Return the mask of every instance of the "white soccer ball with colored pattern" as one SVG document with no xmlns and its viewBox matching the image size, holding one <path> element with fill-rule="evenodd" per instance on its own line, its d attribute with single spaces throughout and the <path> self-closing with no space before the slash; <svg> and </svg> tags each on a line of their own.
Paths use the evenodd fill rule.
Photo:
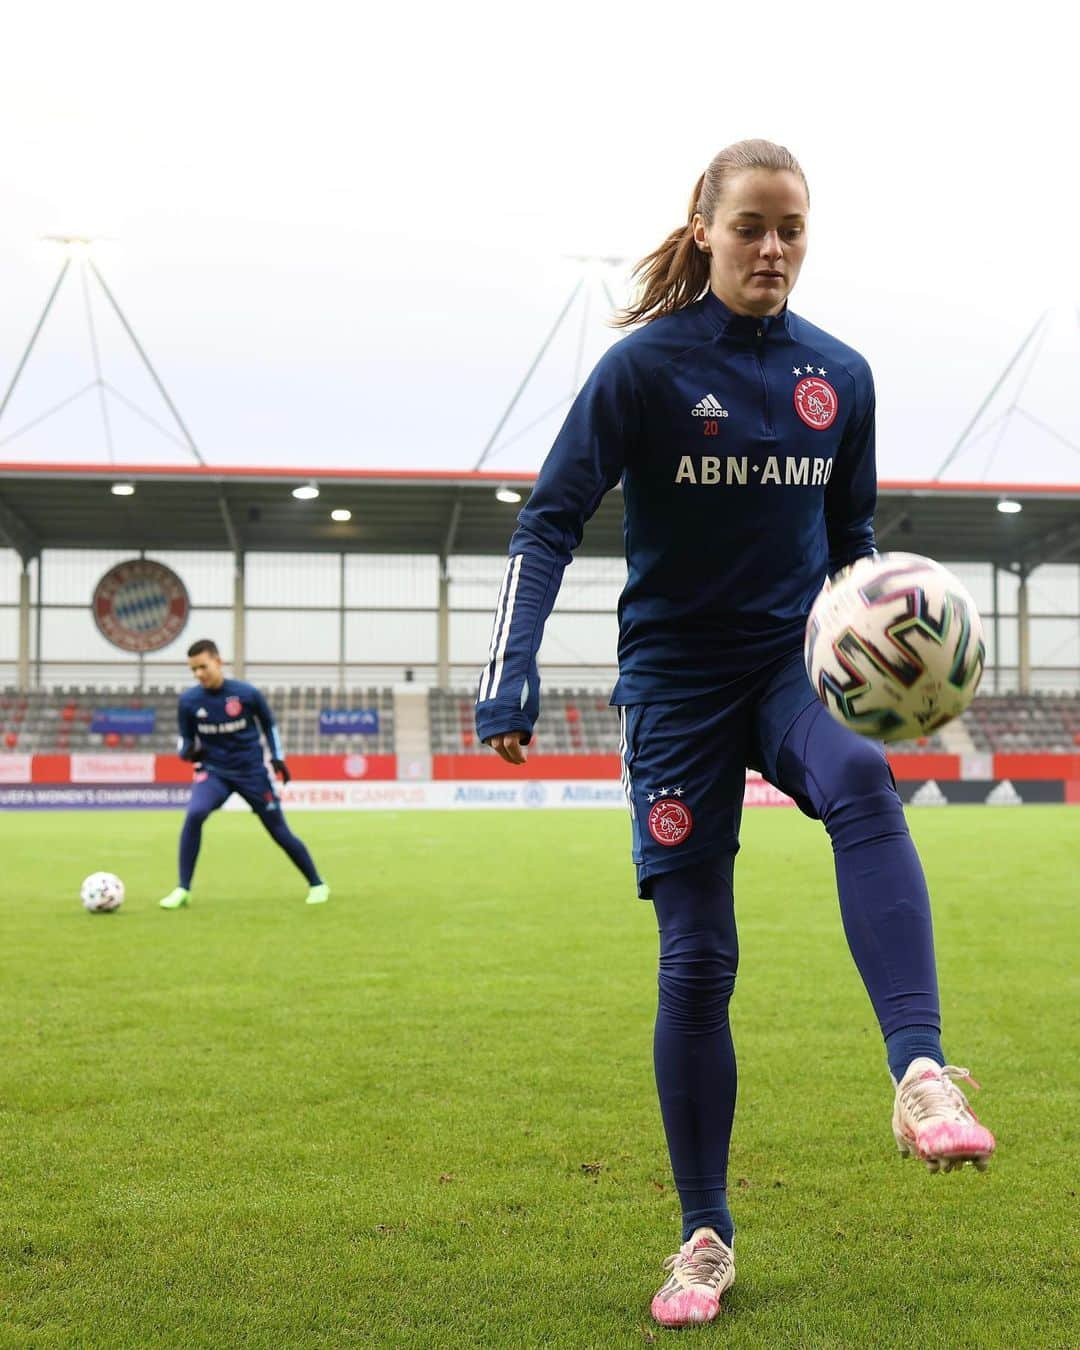
<svg viewBox="0 0 1080 1350">
<path fill-rule="evenodd" d="M 124 883 L 116 875 L 106 872 L 97 872 L 87 877 L 82 883 L 80 894 L 83 906 L 89 911 L 95 913 L 104 913 L 116 911 L 123 903 L 125 892 Z"/>
<path fill-rule="evenodd" d="M 965 711 L 974 696 L 983 671 L 985 651 L 981 621 L 972 595 L 948 569 L 926 557 L 905 553 L 889 553 L 857 562 L 823 590 L 814 604 L 807 623 L 804 656 L 809 680 L 832 717 L 860 734 L 889 742 L 925 737 Z"/>
</svg>

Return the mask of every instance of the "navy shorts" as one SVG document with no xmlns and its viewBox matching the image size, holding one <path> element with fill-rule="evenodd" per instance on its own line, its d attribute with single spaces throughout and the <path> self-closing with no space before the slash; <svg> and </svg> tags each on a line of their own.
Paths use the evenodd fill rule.
<svg viewBox="0 0 1080 1350">
<path fill-rule="evenodd" d="M 633 860 L 637 867 L 639 896 L 650 896 L 649 878 L 737 849 L 747 766 L 759 770 L 765 779 L 792 797 L 807 815 L 820 819 L 823 798 L 816 784 L 829 788 L 831 751 L 839 738 L 864 740 L 833 720 L 818 699 L 807 678 L 800 650 L 716 692 L 681 702 L 639 704 L 620 708 L 622 777 L 632 821 Z M 805 765 L 802 755 L 780 754 L 786 738 L 802 715 L 825 718 L 824 734 L 814 738 L 822 765 Z M 865 741 L 865 753 L 884 759 L 883 746 Z"/>
<path fill-rule="evenodd" d="M 280 804 L 276 786 L 265 768 L 261 766 L 258 771 L 234 777 L 225 777 L 212 770 L 202 769 L 197 772 L 187 810 L 208 814 L 222 806 L 234 792 L 242 798 L 260 818 L 280 814 Z"/>
</svg>

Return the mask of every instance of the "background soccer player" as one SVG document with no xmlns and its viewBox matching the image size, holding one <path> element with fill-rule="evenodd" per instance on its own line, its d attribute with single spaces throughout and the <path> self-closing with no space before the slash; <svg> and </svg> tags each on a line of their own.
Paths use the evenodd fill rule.
<svg viewBox="0 0 1080 1350">
<path fill-rule="evenodd" d="M 291 779 L 275 723 L 263 694 L 251 684 L 225 677 L 216 643 L 206 639 L 194 643 L 187 652 L 190 669 L 199 684 L 180 695 L 178 710 L 180 758 L 195 762 L 195 780 L 179 844 L 179 886 L 160 901 L 161 908 L 177 909 L 188 905 L 193 874 L 199 851 L 203 824 L 234 792 L 244 798 L 275 842 L 283 849 L 309 882 L 307 904 L 323 903 L 329 898 L 329 888 L 322 880 L 304 843 L 287 828 L 275 786 L 266 768 L 260 729 L 270 750 L 272 767 L 285 784 Z"/>
<path fill-rule="evenodd" d="M 786 309 L 807 248 L 808 189 L 801 168 L 788 151 L 767 141 L 747 141 L 720 152 L 697 183 L 684 222 L 637 268 L 643 290 L 622 322 L 643 325 L 605 354 L 574 404 L 521 514 L 497 607 L 490 656 L 478 687 L 477 732 L 508 762 L 522 764 L 539 708 L 538 646 L 572 551 L 606 490 L 623 481 L 628 578 L 620 603 L 619 678 L 615 692 L 640 894 L 653 900 L 660 931 L 659 996 L 653 1056 L 663 1121 L 683 1213 L 682 1247 L 665 1264 L 671 1274 L 652 1302 L 653 1316 L 666 1326 L 711 1320 L 734 1277 L 733 1234 L 725 1177 L 736 1096 L 736 1067 L 727 1013 L 739 961 L 732 887 L 746 766 L 753 765 L 825 826 L 832 840 L 844 932 L 880 1024 L 895 1085 L 893 1129 L 901 1149 L 925 1158 L 932 1170 L 988 1161 L 994 1137 L 976 1121 L 943 1056 L 929 897 L 883 749 L 833 721 L 806 680 L 801 650 L 808 610 L 827 577 L 874 551 L 874 391 L 868 363 L 855 351 Z M 827 1129 L 834 1087 L 815 1065 L 811 1111 Z"/>
</svg>

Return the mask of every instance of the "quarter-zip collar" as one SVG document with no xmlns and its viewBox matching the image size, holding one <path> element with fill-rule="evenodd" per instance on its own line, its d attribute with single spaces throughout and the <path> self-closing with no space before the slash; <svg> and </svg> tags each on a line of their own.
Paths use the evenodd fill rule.
<svg viewBox="0 0 1080 1350">
<path fill-rule="evenodd" d="M 760 317 L 733 313 L 711 290 L 703 298 L 702 303 L 704 311 L 718 335 L 749 343 L 767 340 L 790 334 L 789 323 L 789 311 L 786 304 L 779 314 Z"/>
</svg>

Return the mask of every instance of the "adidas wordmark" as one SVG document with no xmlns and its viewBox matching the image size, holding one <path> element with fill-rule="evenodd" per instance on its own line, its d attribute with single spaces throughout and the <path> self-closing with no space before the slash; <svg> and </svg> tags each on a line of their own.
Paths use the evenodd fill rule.
<svg viewBox="0 0 1080 1350">
<path fill-rule="evenodd" d="M 691 415 L 698 417 L 715 418 L 726 418 L 730 415 L 713 395 L 708 394 L 699 401 L 691 411 Z"/>
</svg>

